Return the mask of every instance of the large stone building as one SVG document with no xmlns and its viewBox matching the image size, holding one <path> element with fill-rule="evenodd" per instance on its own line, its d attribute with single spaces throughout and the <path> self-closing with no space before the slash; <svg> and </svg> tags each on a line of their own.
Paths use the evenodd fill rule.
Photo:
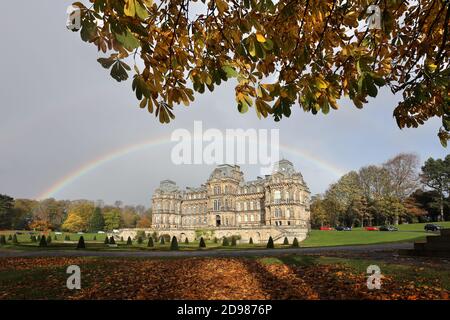
<svg viewBox="0 0 450 320">
<path fill-rule="evenodd" d="M 211 174 L 206 183 L 197 188 L 187 188 L 183 192 L 172 180 L 163 180 L 155 191 L 152 198 L 152 227 L 149 231 L 178 236 L 182 242 L 183 238 L 195 238 L 196 230 L 210 230 L 218 238 L 234 235 L 240 236 L 242 241 L 248 241 L 250 237 L 256 242 L 265 242 L 271 235 L 276 242 L 282 242 L 286 236 L 291 240 L 295 237 L 301 241 L 306 237 L 310 223 L 309 200 L 310 192 L 300 173 L 295 170 L 292 163 L 287 160 L 281 160 L 277 164 L 273 173 L 252 181 L 244 181 L 243 174 L 238 165 L 220 165 Z"/>
</svg>

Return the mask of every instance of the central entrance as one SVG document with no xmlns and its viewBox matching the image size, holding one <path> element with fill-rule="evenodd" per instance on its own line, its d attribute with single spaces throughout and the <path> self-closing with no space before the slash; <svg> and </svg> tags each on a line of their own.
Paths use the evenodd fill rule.
<svg viewBox="0 0 450 320">
<path fill-rule="evenodd" d="M 218 228 L 221 224 L 221 219 L 220 215 L 216 215 L 216 225 Z"/>
</svg>

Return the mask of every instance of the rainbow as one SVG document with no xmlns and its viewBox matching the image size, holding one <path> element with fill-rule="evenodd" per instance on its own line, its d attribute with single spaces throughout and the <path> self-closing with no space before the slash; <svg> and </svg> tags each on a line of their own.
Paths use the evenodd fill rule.
<svg viewBox="0 0 450 320">
<path fill-rule="evenodd" d="M 40 200 L 54 197 L 58 193 L 81 177 L 86 175 L 100 167 L 108 163 L 133 153 L 145 150 L 149 148 L 171 143 L 170 135 L 164 135 L 136 143 L 130 144 L 103 154 L 82 165 L 74 170 L 70 172 L 57 181 L 46 190 L 35 198 Z M 346 171 L 322 159 L 317 156 L 295 146 L 283 144 L 280 144 L 279 151 L 284 151 L 307 161 L 320 168 L 327 171 L 337 177 L 342 176 Z"/>
</svg>

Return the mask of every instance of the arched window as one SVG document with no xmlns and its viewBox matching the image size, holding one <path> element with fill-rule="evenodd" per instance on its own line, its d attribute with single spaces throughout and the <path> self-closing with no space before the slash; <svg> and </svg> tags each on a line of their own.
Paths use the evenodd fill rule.
<svg viewBox="0 0 450 320">
<path fill-rule="evenodd" d="M 253 213 L 250 217 L 250 221 L 253 222 L 254 222 L 254 217 Z"/>
<path fill-rule="evenodd" d="M 248 222 L 248 216 L 246 215 L 244 215 L 244 221 L 247 222 Z"/>
</svg>

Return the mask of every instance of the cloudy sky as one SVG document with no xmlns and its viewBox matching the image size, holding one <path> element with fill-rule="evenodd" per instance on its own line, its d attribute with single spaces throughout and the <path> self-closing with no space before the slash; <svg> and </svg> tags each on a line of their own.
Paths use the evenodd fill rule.
<svg viewBox="0 0 450 320">
<path fill-rule="evenodd" d="M 200 95 L 190 107 L 176 107 L 176 119 L 170 125 L 162 125 L 147 111 L 139 109 L 131 87 L 131 81 L 118 83 L 95 61 L 100 55 L 93 46 L 82 42 L 78 33 L 72 33 L 65 28 L 66 8 L 72 1 L 5 1 L 2 12 L 21 12 L 27 19 L 18 19 L 16 14 L 4 14 L 0 20 L 2 39 L 0 102 L 0 193 L 18 197 L 36 198 L 50 196 L 60 199 L 102 199 L 109 203 L 120 200 L 130 204 L 150 205 L 152 190 L 164 179 L 174 179 L 181 187 L 201 185 L 207 179 L 213 167 L 206 165 L 174 165 L 170 156 L 174 144 L 169 138 L 172 132 L 179 127 L 193 131 L 194 120 L 202 120 L 204 128 L 233 129 L 242 128 L 279 129 L 282 156 L 292 161 L 301 172 L 313 193 L 322 192 L 344 172 L 372 163 L 381 163 L 400 152 L 416 152 L 423 160 L 429 157 L 444 157 L 448 151 L 441 147 L 436 135 L 440 123 L 436 118 L 418 129 L 399 130 L 391 113 L 398 99 L 385 90 L 362 110 L 356 109 L 349 101 L 342 100 L 340 110 L 324 115 L 313 116 L 295 108 L 290 118 L 277 123 L 270 119 L 258 120 L 253 110 L 243 115 L 238 113 L 235 105 L 233 83 L 228 83 L 212 93 Z M 246 179 L 254 179 L 259 173 L 259 165 L 242 165 Z"/>
</svg>

